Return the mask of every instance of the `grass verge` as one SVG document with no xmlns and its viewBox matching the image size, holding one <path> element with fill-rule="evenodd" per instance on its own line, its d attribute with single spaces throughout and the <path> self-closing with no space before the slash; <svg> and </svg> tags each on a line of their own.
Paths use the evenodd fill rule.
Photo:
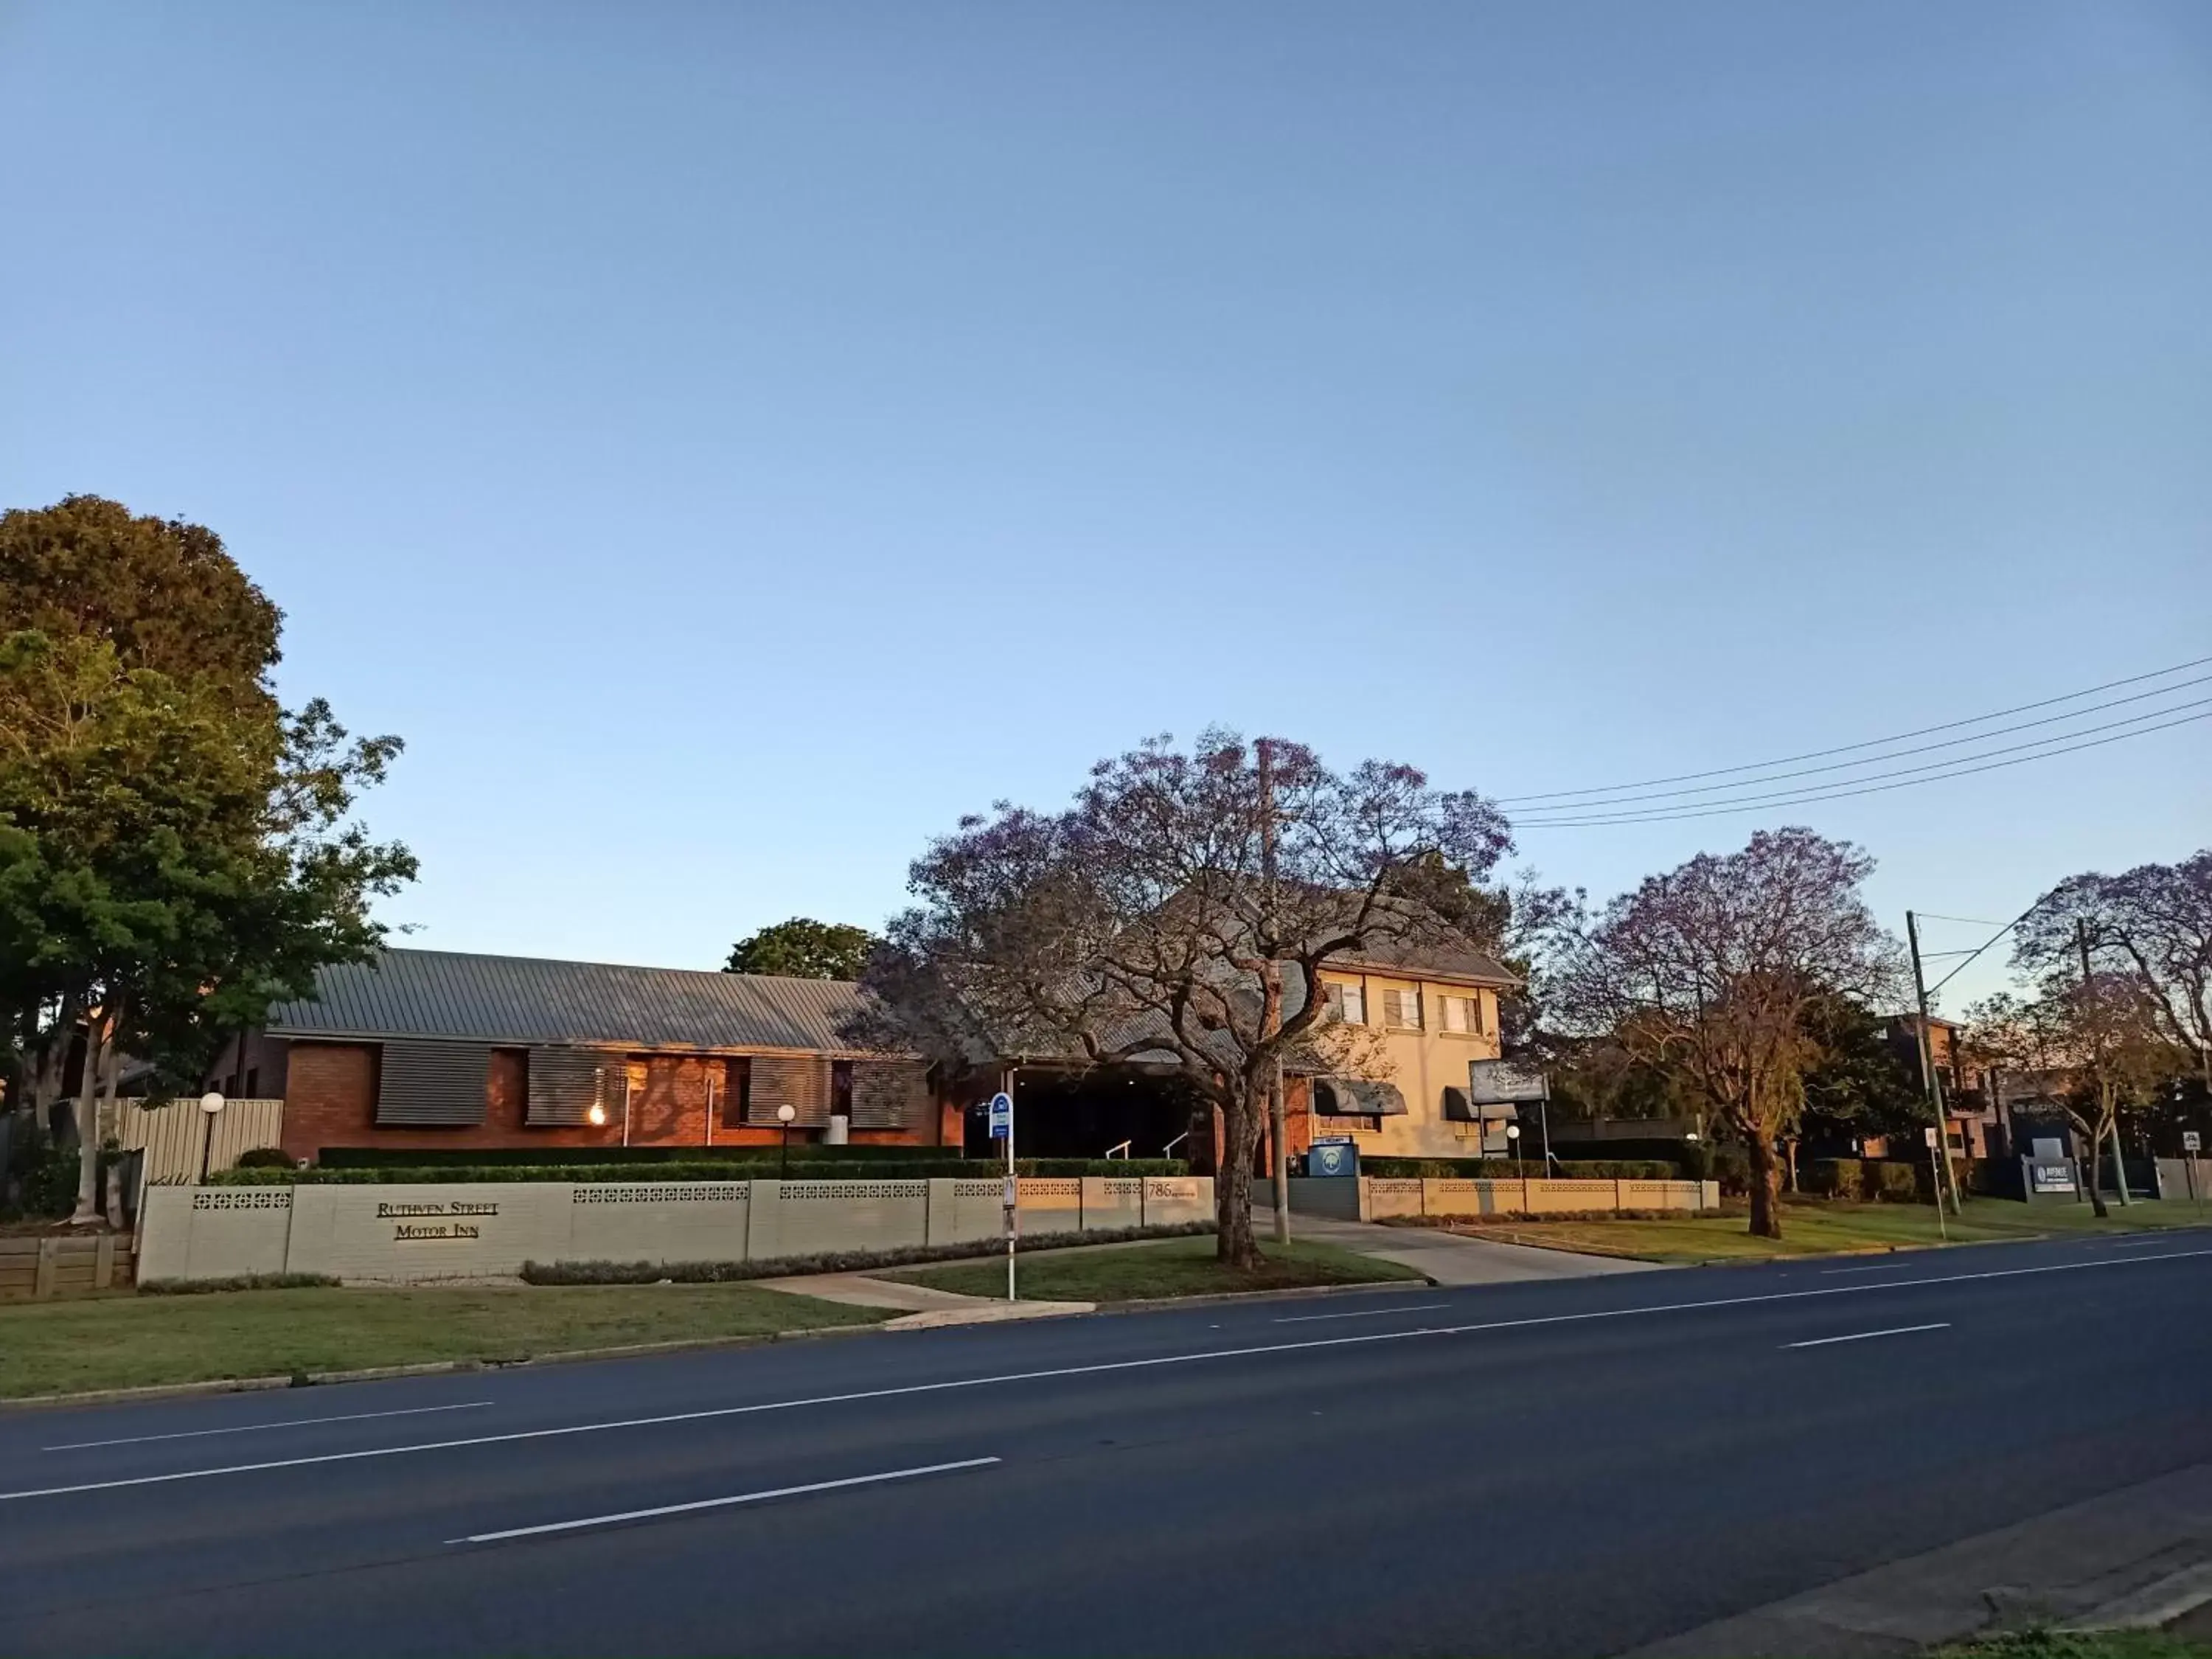
<svg viewBox="0 0 2212 1659">
<path fill-rule="evenodd" d="M 773 1334 L 791 1330 L 874 1323 L 888 1314 L 741 1285 L 709 1285 L 556 1288 L 517 1287 L 258 1290 L 180 1297 L 101 1298 L 0 1306 L 0 1398 L 444 1361 L 514 1361 L 547 1354 L 623 1345 Z"/>
<path fill-rule="evenodd" d="M 2012 1633 L 1977 1643 L 1945 1646 L 1930 1650 L 1927 1659 L 2212 1659 L 2212 1649 L 2156 1631 L 2120 1631 L 2086 1633 L 2033 1631 Z"/>
<path fill-rule="evenodd" d="M 1216 1241 L 1209 1237 L 1073 1250 L 1025 1259 L 1019 1265 L 1018 1291 L 1025 1299 L 1103 1303 L 1337 1285 L 1419 1280 L 1423 1277 L 1410 1268 L 1316 1243 L 1265 1243 L 1261 1268 L 1246 1273 L 1225 1271 L 1215 1259 Z M 1003 1296 L 1006 1275 L 1002 1260 L 883 1275 L 959 1293 L 982 1296 Z"/>
<path fill-rule="evenodd" d="M 1766 1259 L 1881 1249 L 1933 1246 L 1942 1242 L 1933 1206 L 1845 1203 L 1818 1200 L 1785 1202 L 1780 1241 L 1749 1236 L 1742 1212 L 1632 1220 L 1498 1221 L 1452 1223 L 1452 1229 L 1486 1238 L 1674 1263 Z M 1967 1199 L 1964 1217 L 1945 1216 L 1951 1243 L 2125 1234 L 2212 1223 L 2212 1210 L 2179 1202 L 2139 1202 L 2125 1211 L 2113 1204 L 2111 1219 L 2100 1223 L 2087 1203 L 2027 1206 L 1999 1199 Z"/>
</svg>

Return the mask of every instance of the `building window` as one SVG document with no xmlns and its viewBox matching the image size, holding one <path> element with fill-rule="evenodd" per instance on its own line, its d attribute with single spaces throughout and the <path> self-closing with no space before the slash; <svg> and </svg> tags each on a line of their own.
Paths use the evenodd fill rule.
<svg viewBox="0 0 2212 1659">
<path fill-rule="evenodd" d="M 1464 996 L 1444 996 L 1440 998 L 1442 1028 L 1446 1032 L 1469 1035 L 1482 1035 L 1485 1030 L 1481 997 L 1478 994 Z"/>
<path fill-rule="evenodd" d="M 1384 994 L 1384 1018 L 1387 1026 L 1400 1030 L 1418 1030 L 1423 1027 L 1421 992 L 1416 991 L 1387 990 Z"/>
<path fill-rule="evenodd" d="M 1345 984 L 1324 981 L 1323 986 L 1324 1000 L 1329 1013 L 1337 1020 L 1346 1024 L 1364 1025 L 1367 1023 L 1364 986 L 1357 983 Z"/>
</svg>

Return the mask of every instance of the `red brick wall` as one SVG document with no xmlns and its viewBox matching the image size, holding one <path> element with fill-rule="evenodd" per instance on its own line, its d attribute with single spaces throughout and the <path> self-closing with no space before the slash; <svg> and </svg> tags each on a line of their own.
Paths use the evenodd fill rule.
<svg viewBox="0 0 2212 1659">
<path fill-rule="evenodd" d="M 610 1120 L 605 1126 L 531 1126 L 526 1124 L 526 1054 L 520 1049 L 494 1049 L 488 1073 L 486 1117 L 482 1125 L 440 1128 L 378 1127 L 374 1122 L 377 1048 L 371 1044 L 295 1042 L 290 1045 L 283 1135 L 284 1151 L 293 1158 L 314 1158 L 325 1146 L 421 1149 L 621 1146 L 624 1136 L 618 1096 L 610 1101 Z M 781 1133 L 775 1127 L 734 1126 L 729 1116 L 738 1064 L 717 1056 L 656 1055 L 633 1060 L 630 1146 L 704 1146 L 707 1139 L 707 1081 L 713 1075 L 715 1121 L 711 1145 L 779 1145 Z M 919 1123 L 905 1129 L 855 1132 L 855 1143 L 908 1146 L 933 1145 L 931 1123 Z M 790 1142 L 795 1149 L 820 1141 L 820 1130 L 793 1130 Z"/>
</svg>

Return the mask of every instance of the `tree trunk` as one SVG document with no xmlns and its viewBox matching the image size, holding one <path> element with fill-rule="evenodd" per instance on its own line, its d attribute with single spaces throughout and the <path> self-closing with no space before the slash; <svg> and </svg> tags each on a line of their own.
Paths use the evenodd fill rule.
<svg viewBox="0 0 2212 1659">
<path fill-rule="evenodd" d="M 1754 1133 L 1749 1137 L 1751 1214 L 1748 1231 L 1753 1236 L 1778 1240 L 1783 1236 L 1780 1222 L 1780 1197 L 1782 1177 L 1782 1161 L 1771 1133 Z"/>
<path fill-rule="evenodd" d="M 112 1017 L 104 1011 L 88 1018 L 81 1085 L 76 1109 L 80 1164 L 76 1202 L 69 1223 L 72 1225 L 95 1225 L 102 1220 L 98 1189 L 100 1139 L 97 1109 L 98 1084 Z"/>
<path fill-rule="evenodd" d="M 2094 1130 L 2076 1118 L 2075 1124 L 2077 1130 L 2084 1134 L 2088 1142 L 2089 1152 L 2084 1162 L 2083 1185 L 2091 1201 L 2094 1216 L 2100 1219 L 2109 1218 L 2109 1212 L 2100 1189 L 2100 1180 L 2103 1132 L 2100 1126 Z"/>
<path fill-rule="evenodd" d="M 1252 1227 L 1251 1200 L 1252 1166 L 1257 1143 L 1258 1120 L 1249 1093 L 1225 1108 L 1223 1155 L 1217 1170 L 1217 1260 L 1224 1267 L 1248 1272 L 1259 1267 L 1260 1258 Z"/>
</svg>

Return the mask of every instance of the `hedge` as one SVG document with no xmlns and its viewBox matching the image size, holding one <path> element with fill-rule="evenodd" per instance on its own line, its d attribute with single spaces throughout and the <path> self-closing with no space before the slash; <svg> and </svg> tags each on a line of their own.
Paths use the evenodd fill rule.
<svg viewBox="0 0 2212 1659">
<path fill-rule="evenodd" d="M 776 1167 L 757 1169 L 725 1161 L 617 1164 L 449 1165 L 283 1168 L 242 1167 L 211 1175 L 210 1185 L 502 1183 L 532 1182 L 599 1182 L 744 1181 L 779 1178 Z M 789 1180 L 873 1181 L 927 1179 L 998 1179 L 1005 1166 L 980 1160 L 876 1160 L 838 1162 L 793 1158 L 787 1168 Z M 1128 1178 L 1186 1176 L 1189 1167 L 1185 1160 L 1022 1159 L 1015 1166 L 1021 1176 Z"/>
<path fill-rule="evenodd" d="M 312 1273 L 276 1273 L 245 1274 L 224 1278 L 201 1279 L 158 1279 L 139 1282 L 137 1288 L 140 1293 L 156 1295 L 186 1295 L 237 1291 L 339 1287 L 342 1280 L 335 1277 Z"/>
<path fill-rule="evenodd" d="M 520 1275 L 531 1285 L 556 1285 L 728 1282 L 820 1273 L 848 1272 L 1004 1255 L 1003 1239 L 982 1239 L 937 1245 L 827 1253 L 740 1261 L 698 1261 L 643 1263 L 592 1261 L 544 1264 L 526 1261 Z M 1041 1233 L 1019 1238 L 1017 1252 L 1209 1234 L 1216 1231 L 1212 1221 L 1125 1228 Z"/>
<path fill-rule="evenodd" d="M 1389 1157 L 1362 1158 L 1359 1167 L 1361 1174 L 1386 1178 L 1473 1179 L 1510 1180 L 1546 1178 L 1547 1172 L 1542 1162 L 1485 1159 L 1430 1159 Z M 1553 1160 L 1553 1173 L 1565 1179 L 1681 1179 L 1677 1164 L 1664 1160 L 1613 1159 L 1609 1160 Z"/>
<path fill-rule="evenodd" d="M 722 1146 L 459 1148 L 428 1150 L 361 1146 L 325 1147 L 319 1150 L 316 1164 L 323 1168 L 428 1168 L 443 1165 L 484 1168 L 504 1165 L 527 1166 L 640 1164 L 777 1160 L 783 1151 L 778 1143 Z M 961 1157 L 957 1149 L 892 1145 L 830 1145 L 793 1142 L 793 1152 L 811 1162 L 911 1161 L 919 1158 L 949 1159 Z"/>
</svg>

